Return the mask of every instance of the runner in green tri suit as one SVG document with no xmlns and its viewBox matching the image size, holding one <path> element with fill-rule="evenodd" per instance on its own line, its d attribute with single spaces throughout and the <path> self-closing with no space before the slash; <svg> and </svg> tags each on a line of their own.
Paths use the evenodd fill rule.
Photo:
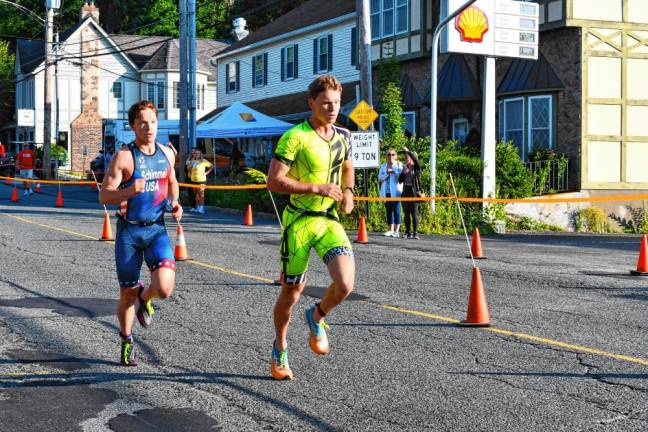
<svg viewBox="0 0 648 432">
<path fill-rule="evenodd" d="M 344 213 L 350 213 L 353 208 L 354 171 L 350 158 L 349 131 L 334 125 L 340 108 L 342 87 L 334 76 L 321 76 L 311 83 L 308 89 L 308 102 L 313 114 L 308 120 L 292 128 L 283 135 L 278 144 L 269 170 L 268 187 L 271 191 L 291 194 L 290 203 L 283 212 L 283 229 L 281 247 L 281 279 L 282 287 L 274 309 L 274 319 L 276 335 L 271 358 L 271 373 L 274 379 L 292 379 L 293 375 L 288 363 L 287 350 L 287 331 L 293 307 L 297 302 L 305 286 L 305 277 L 308 266 L 310 249 L 314 248 L 327 266 L 333 282 L 326 291 L 321 301 L 306 309 L 305 318 L 309 328 L 309 345 L 316 354 L 328 354 L 329 346 L 324 317 L 350 294 L 354 286 L 355 266 L 351 244 L 339 221 L 336 206 Z"/>
</svg>

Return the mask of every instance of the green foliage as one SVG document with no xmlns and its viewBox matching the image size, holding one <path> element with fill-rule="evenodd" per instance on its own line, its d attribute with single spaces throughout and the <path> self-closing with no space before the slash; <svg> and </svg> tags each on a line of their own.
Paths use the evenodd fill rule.
<svg viewBox="0 0 648 432">
<path fill-rule="evenodd" d="M 14 103 L 14 91 L 13 76 L 15 56 L 10 51 L 8 42 L 0 40 L 0 113 L 7 113 L 6 119 L 0 114 L 0 124 L 4 124 L 5 121 L 9 120 L 9 113 L 13 111 Z"/>
<path fill-rule="evenodd" d="M 579 216 L 581 227 L 589 232 L 598 233 L 614 233 L 619 231 L 610 222 L 603 209 L 593 206 L 591 206 L 579 211 Z"/>
<path fill-rule="evenodd" d="M 533 192 L 534 178 L 520 158 L 517 147 L 510 142 L 506 142 L 500 141 L 496 146 L 496 189 L 498 198 L 522 198 L 531 196 Z"/>
<path fill-rule="evenodd" d="M 524 216 L 522 217 L 509 217 L 507 221 L 507 228 L 512 230 L 519 231 L 553 231 L 560 232 L 565 230 L 560 227 L 547 224 L 536 220 L 529 217 Z"/>
<path fill-rule="evenodd" d="M 613 220 L 614 219 L 621 224 L 625 232 L 636 234 L 648 233 L 648 212 L 643 208 L 639 207 L 625 206 L 632 217 L 628 220 L 623 220 L 620 218 L 613 216 Z M 645 207 L 645 201 L 644 204 Z"/>
<path fill-rule="evenodd" d="M 400 65 L 394 56 L 387 60 L 381 60 L 377 68 L 377 73 L 380 103 L 382 114 L 385 116 L 383 126 L 384 130 L 384 134 L 381 147 L 384 150 L 391 147 L 400 148 L 404 146 L 406 142 L 406 138 L 404 134 L 403 101 L 400 86 Z"/>
<path fill-rule="evenodd" d="M 550 181 L 550 176 L 555 175 L 558 184 L 562 184 L 564 179 L 567 174 L 568 164 L 568 160 L 565 155 L 560 155 L 551 149 L 537 149 L 529 155 L 530 162 L 537 162 L 536 167 L 533 173 L 534 177 L 534 185 L 533 190 L 535 195 L 541 195 L 549 193 L 557 192 L 551 188 Z"/>
</svg>

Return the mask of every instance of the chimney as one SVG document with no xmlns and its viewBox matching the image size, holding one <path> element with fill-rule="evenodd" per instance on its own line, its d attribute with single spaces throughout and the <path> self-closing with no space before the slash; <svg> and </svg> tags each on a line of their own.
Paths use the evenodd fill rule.
<svg viewBox="0 0 648 432">
<path fill-rule="evenodd" d="M 233 20 L 233 29 L 231 33 L 232 36 L 235 41 L 239 41 L 243 39 L 249 35 L 249 31 L 245 29 L 246 25 L 246 19 L 240 17 Z"/>
<path fill-rule="evenodd" d="M 87 16 L 91 16 L 98 24 L 99 20 L 99 8 L 94 4 L 94 0 L 85 1 L 81 9 L 80 16 L 80 21 L 83 21 Z"/>
</svg>

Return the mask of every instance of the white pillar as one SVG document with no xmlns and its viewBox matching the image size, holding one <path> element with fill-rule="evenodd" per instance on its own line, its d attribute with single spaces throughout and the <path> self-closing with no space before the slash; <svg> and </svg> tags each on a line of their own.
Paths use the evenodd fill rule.
<svg viewBox="0 0 648 432">
<path fill-rule="evenodd" d="M 495 198 L 496 190 L 496 173 L 495 169 L 496 149 L 496 62 L 494 57 L 485 57 L 484 62 L 483 91 L 482 122 L 481 147 L 481 157 L 484 164 L 483 179 L 482 190 L 483 188 L 482 198 L 488 198 L 490 197 Z"/>
</svg>

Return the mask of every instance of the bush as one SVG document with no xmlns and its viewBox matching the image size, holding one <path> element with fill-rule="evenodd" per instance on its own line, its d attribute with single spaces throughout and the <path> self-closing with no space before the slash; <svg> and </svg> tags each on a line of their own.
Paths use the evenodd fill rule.
<svg viewBox="0 0 648 432">
<path fill-rule="evenodd" d="M 612 226 L 605 213 L 601 208 L 593 206 L 578 211 L 579 215 L 577 216 L 580 221 L 581 226 L 587 231 L 595 233 L 608 233 L 619 232 L 616 228 Z"/>
<path fill-rule="evenodd" d="M 501 141 L 496 146 L 496 188 L 498 198 L 523 198 L 532 196 L 534 185 L 534 177 L 520 158 L 517 147 L 510 142 L 505 142 Z"/>
</svg>

